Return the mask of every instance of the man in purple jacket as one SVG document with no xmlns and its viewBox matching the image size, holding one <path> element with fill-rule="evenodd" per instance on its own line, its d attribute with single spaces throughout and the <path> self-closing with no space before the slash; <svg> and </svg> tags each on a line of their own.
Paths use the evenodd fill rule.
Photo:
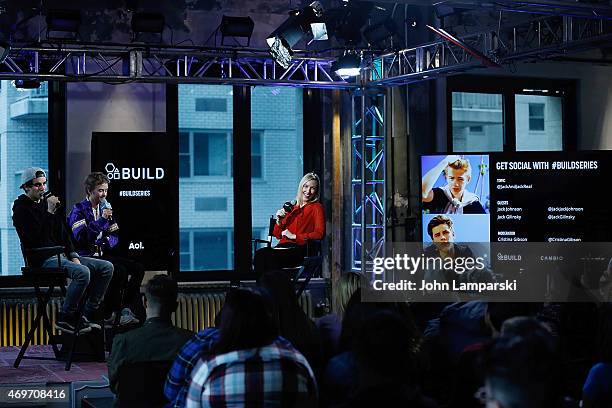
<svg viewBox="0 0 612 408">
<path fill-rule="evenodd" d="M 68 218 L 68 223 L 75 241 L 77 252 L 81 255 L 104 259 L 110 261 L 114 266 L 115 272 L 106 295 L 105 310 L 108 322 L 114 321 L 114 312 L 124 306 L 121 313 L 120 325 L 136 324 L 140 322 L 132 310 L 142 315 L 142 305 L 140 301 L 140 288 L 144 274 L 144 266 L 134 261 L 112 254 L 112 249 L 116 247 L 119 240 L 118 234 L 119 227 L 113 216 L 112 206 L 106 201 L 109 185 L 109 180 L 106 175 L 100 172 L 95 172 L 88 175 L 84 183 L 87 198 L 73 206 Z M 128 279 L 124 299 L 121 295 L 122 285 Z"/>
</svg>

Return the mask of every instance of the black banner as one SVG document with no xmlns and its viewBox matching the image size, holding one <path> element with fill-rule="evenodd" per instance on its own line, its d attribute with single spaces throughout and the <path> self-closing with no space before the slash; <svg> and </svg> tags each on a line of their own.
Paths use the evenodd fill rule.
<svg viewBox="0 0 612 408">
<path fill-rule="evenodd" d="M 91 145 L 92 157 L 92 171 L 100 171 L 106 174 L 110 181 L 107 201 L 112 205 L 113 215 L 119 226 L 119 243 L 113 252 L 117 255 L 125 256 L 143 263 L 148 270 L 167 270 L 173 246 L 172 237 L 177 210 L 178 200 L 173 191 L 178 182 L 178 176 L 176 163 L 178 159 L 177 142 L 164 133 L 145 132 L 131 133 L 120 133 L 93 132 Z"/>
</svg>

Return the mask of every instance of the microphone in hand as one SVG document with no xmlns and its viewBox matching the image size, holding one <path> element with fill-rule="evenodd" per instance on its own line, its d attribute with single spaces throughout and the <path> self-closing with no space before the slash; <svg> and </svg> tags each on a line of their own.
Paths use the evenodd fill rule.
<svg viewBox="0 0 612 408">
<path fill-rule="evenodd" d="M 61 203 L 58 197 L 54 196 L 50 191 L 45 191 L 47 192 L 43 193 L 42 198 L 47 204 L 47 210 L 52 213 L 56 213 L 55 212 L 61 205 Z"/>
<path fill-rule="evenodd" d="M 276 214 L 277 221 L 276 219 L 276 221 L 279 226 L 281 223 L 281 219 L 282 219 L 293 210 L 294 207 L 297 202 L 294 200 L 290 201 L 288 201 L 283 204 L 283 208 L 278 210 Z"/>
<path fill-rule="evenodd" d="M 291 200 L 293 201 L 288 201 L 284 203 L 283 208 L 284 209 L 286 213 L 290 213 L 293 209 L 297 202 L 296 200 Z"/>
<path fill-rule="evenodd" d="M 100 201 L 100 205 L 99 209 L 101 214 L 104 213 L 104 210 L 109 209 L 107 210 L 112 211 L 112 207 L 110 203 L 104 198 L 103 197 Z M 108 218 L 109 221 L 112 221 L 112 213 Z"/>
</svg>

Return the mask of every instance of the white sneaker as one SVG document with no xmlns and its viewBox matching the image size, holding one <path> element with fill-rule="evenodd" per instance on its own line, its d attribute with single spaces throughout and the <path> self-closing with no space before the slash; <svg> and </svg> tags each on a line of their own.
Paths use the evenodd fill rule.
<svg viewBox="0 0 612 408">
<path fill-rule="evenodd" d="M 119 325 L 123 326 L 128 325 L 134 325 L 139 323 L 140 322 L 134 314 L 129 308 L 123 308 L 122 313 L 120 318 Z"/>
</svg>

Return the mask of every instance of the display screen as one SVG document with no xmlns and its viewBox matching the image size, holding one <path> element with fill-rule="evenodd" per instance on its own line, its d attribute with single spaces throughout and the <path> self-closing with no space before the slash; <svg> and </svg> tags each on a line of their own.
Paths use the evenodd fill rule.
<svg viewBox="0 0 612 408">
<path fill-rule="evenodd" d="M 430 221 L 440 214 L 453 220 L 455 241 L 470 242 L 611 242 L 611 215 L 604 197 L 606 184 L 612 169 L 607 152 L 593 152 L 540 152 L 455 155 L 430 155 L 421 157 L 423 242 L 432 242 L 434 238 L 428 228 Z"/>
</svg>

